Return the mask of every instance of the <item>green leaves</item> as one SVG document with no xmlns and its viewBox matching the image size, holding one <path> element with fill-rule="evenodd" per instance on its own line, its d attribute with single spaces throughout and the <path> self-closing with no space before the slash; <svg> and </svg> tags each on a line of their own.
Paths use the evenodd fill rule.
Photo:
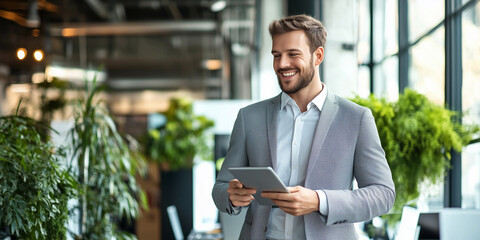
<svg viewBox="0 0 480 240">
<path fill-rule="evenodd" d="M 139 215 L 139 205 L 136 198 L 143 193 L 137 185 L 135 175 L 145 171 L 144 157 L 135 149 L 129 149 L 129 142 L 118 133 L 114 122 L 107 109 L 97 99 L 97 94 L 102 88 L 97 86 L 95 81 L 90 85 L 86 82 L 86 97 L 76 102 L 75 109 L 75 127 L 71 130 L 72 140 L 72 146 L 74 150 L 73 159 L 78 162 L 79 170 L 78 180 L 80 184 L 82 196 L 80 200 L 81 204 L 83 228 L 81 234 L 83 239 L 136 239 L 135 236 L 119 231 L 116 222 L 124 218 L 130 221 Z M 132 137 L 127 139 L 134 141 Z"/>
<path fill-rule="evenodd" d="M 420 196 L 419 187 L 421 183 L 434 184 L 443 179 L 445 171 L 449 166 L 450 159 L 449 150 L 461 151 L 463 146 L 468 144 L 474 132 L 478 132 L 478 127 L 461 125 L 451 120 L 457 114 L 445 108 L 434 104 L 424 96 L 412 90 L 406 89 L 404 94 L 400 96 L 397 102 L 392 103 L 383 98 L 378 99 L 372 95 L 366 99 L 357 97 L 352 101 L 371 109 L 374 116 L 381 141 L 389 164 L 391 168 L 397 194 L 393 212 L 400 212 L 404 205 L 410 204 Z"/>
<path fill-rule="evenodd" d="M 149 145 L 147 152 L 151 159 L 159 163 L 165 163 L 173 170 L 181 168 L 191 168 L 193 165 L 193 159 L 195 155 L 199 155 L 204 159 L 212 159 L 212 152 L 207 143 L 208 139 L 207 135 L 205 135 L 205 131 L 214 125 L 213 121 L 203 116 L 198 116 L 193 113 L 193 107 L 190 100 L 181 98 L 175 98 L 170 100 L 170 105 L 168 110 L 163 113 L 167 119 L 167 123 L 159 129 L 153 129 L 148 131 Z"/>
<path fill-rule="evenodd" d="M 0 225 L 10 227 L 10 231 L 16 236 L 22 239 L 64 239 L 66 235 L 65 223 L 69 212 L 59 210 L 66 209 L 68 198 L 74 195 L 74 183 L 68 180 L 69 175 L 67 171 L 58 167 L 62 155 L 60 151 L 54 153 L 52 143 L 42 141 L 37 128 L 41 126 L 35 120 L 20 116 L 7 116 L 0 118 L 0 184 L 1 188 L 0 201 Z"/>
</svg>

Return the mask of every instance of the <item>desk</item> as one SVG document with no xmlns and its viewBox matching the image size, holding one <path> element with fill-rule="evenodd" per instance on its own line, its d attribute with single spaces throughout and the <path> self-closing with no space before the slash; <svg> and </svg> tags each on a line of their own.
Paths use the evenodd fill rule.
<svg viewBox="0 0 480 240">
<path fill-rule="evenodd" d="M 223 239 L 223 234 L 221 231 L 221 229 L 216 229 L 211 231 L 205 232 L 196 232 L 192 229 L 187 238 L 189 240 L 218 240 Z"/>
</svg>

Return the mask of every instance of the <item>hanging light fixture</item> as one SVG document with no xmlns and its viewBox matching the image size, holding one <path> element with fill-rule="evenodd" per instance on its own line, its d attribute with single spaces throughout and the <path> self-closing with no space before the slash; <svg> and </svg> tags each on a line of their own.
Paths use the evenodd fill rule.
<svg viewBox="0 0 480 240">
<path fill-rule="evenodd" d="M 27 54 L 27 50 L 24 48 L 19 48 L 17 51 L 17 58 L 20 60 L 26 59 L 25 58 Z"/>
<path fill-rule="evenodd" d="M 34 53 L 33 56 L 34 54 L 34 59 L 39 62 L 43 60 L 44 56 L 43 51 L 39 49 L 37 49 L 37 51 L 36 49 Z"/>
<path fill-rule="evenodd" d="M 29 0 L 28 9 L 28 13 L 25 25 L 31 28 L 38 28 L 40 25 L 40 18 L 38 12 L 38 5 L 37 0 Z"/>
</svg>

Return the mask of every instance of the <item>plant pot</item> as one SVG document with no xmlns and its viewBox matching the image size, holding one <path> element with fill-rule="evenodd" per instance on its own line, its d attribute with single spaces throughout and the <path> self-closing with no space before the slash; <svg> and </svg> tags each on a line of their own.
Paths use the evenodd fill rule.
<svg viewBox="0 0 480 240">
<path fill-rule="evenodd" d="M 4 226 L 0 227 L 0 240 L 6 239 L 8 239 L 6 238 L 11 236 L 9 229 L 9 227 L 2 227 Z"/>
<path fill-rule="evenodd" d="M 166 209 L 168 206 L 173 205 L 177 208 L 180 223 L 185 240 L 193 227 L 193 184 L 192 169 L 178 169 L 180 170 L 172 171 L 160 170 L 161 178 L 160 190 L 161 194 L 160 198 L 161 220 L 161 239 L 175 239 L 170 221 Z"/>
</svg>

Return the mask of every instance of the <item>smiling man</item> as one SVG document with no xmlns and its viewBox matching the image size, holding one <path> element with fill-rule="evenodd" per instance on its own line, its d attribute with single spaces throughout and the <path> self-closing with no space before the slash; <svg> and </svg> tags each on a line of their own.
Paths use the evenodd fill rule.
<svg viewBox="0 0 480 240">
<path fill-rule="evenodd" d="M 250 105 L 240 110 L 232 132 L 230 146 L 212 192 L 213 198 L 218 209 L 235 216 L 245 207 L 249 206 L 241 233 L 240 239 L 358 239 L 353 223 L 367 220 L 388 212 L 395 200 L 395 192 L 390 170 L 383 151 L 372 114 L 369 109 L 357 105 L 328 91 L 320 79 L 318 66 L 323 62 L 326 32 L 320 21 L 305 15 L 297 15 L 284 18 L 271 23 L 269 29 L 273 43 L 272 49 L 273 65 L 282 93 L 273 98 Z M 262 193 L 263 197 L 269 198 L 275 203 L 275 207 L 258 204 L 252 195 L 256 193 L 255 189 L 244 188 L 243 184 L 232 177 L 228 167 L 256 167 L 271 166 L 289 189 L 290 193 Z M 359 189 L 352 188 L 354 178 L 358 183 Z"/>
</svg>

